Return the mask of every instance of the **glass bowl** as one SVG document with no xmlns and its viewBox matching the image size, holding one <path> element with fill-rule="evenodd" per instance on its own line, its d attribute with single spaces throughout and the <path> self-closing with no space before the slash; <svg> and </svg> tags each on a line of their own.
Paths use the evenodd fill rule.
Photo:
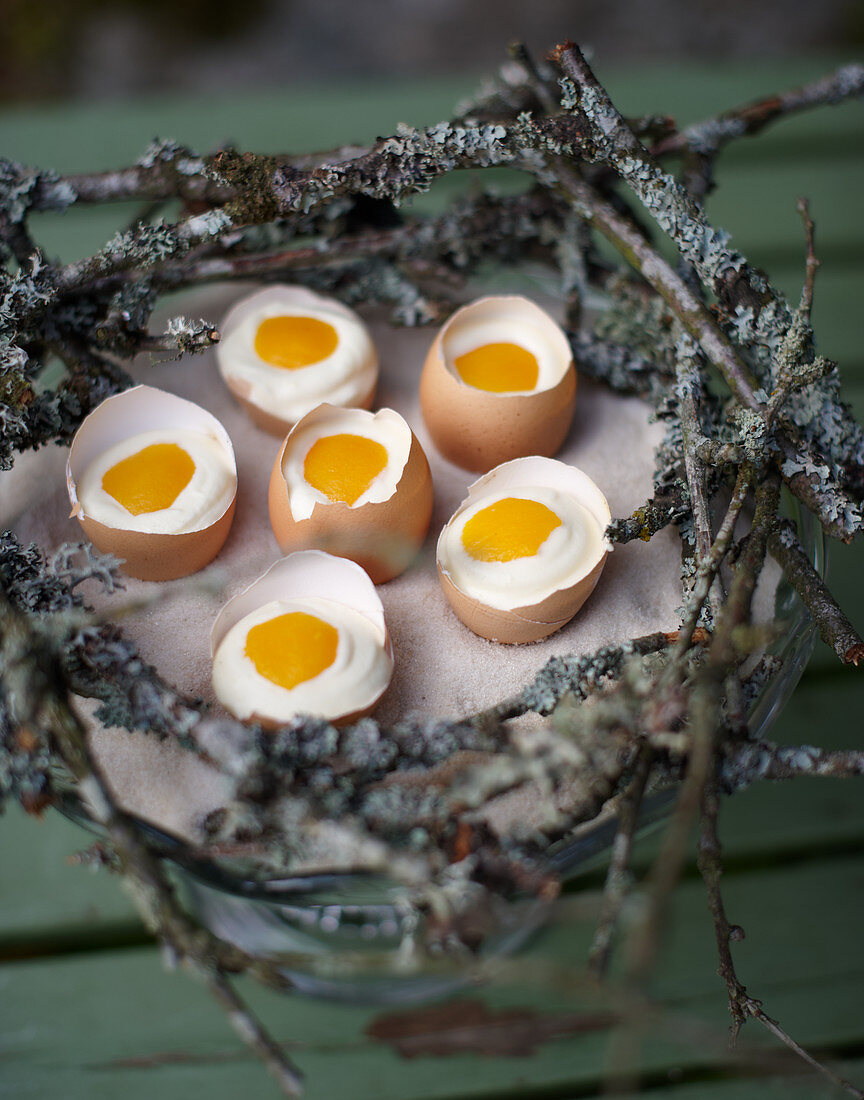
<svg viewBox="0 0 864 1100">
<path fill-rule="evenodd" d="M 275 963 L 301 993 L 343 1001 L 382 1004 L 423 1001 L 451 993 L 474 981 L 478 963 L 516 953 L 547 918 L 551 904 L 531 896 L 508 901 L 488 895 L 486 930 L 479 951 L 449 950 L 428 941 L 425 917 L 411 903 L 404 887 L 379 875 L 353 874 L 261 874 L 252 863 L 229 859 L 196 859 L 183 841 L 145 822 L 140 824 L 163 859 L 186 909 L 195 919 L 221 939 Z M 816 633 L 810 614 L 782 575 L 774 594 L 774 617 L 785 626 L 782 634 L 769 650 L 778 660 L 778 668 L 750 710 L 751 736 L 764 738 L 788 700 L 812 652 Z M 555 844 L 548 852 L 549 870 L 566 881 L 595 868 L 611 847 L 618 823 L 614 814 L 607 812 Z M 789 497 L 786 511 L 796 521 L 803 545 L 821 576 L 825 569 L 825 544 L 821 527 Z M 652 793 L 644 802 L 640 829 L 645 830 L 663 820 L 676 798 L 672 788 Z M 62 788 L 60 808 L 68 817 L 91 829 L 95 828 L 73 788 Z"/>
</svg>

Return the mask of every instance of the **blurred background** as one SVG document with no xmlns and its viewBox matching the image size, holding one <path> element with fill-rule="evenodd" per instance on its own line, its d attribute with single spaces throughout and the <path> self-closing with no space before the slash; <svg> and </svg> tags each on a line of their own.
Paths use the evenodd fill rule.
<svg viewBox="0 0 864 1100">
<path fill-rule="evenodd" d="M 636 62 L 759 58 L 859 51 L 864 42 L 864 2 L 857 0 L 723 0 L 442 0 L 189 0 L 0 0 L 0 103 L 117 97 L 150 92 L 214 91 L 362 77 L 426 76 L 489 71 L 499 64 L 509 42 L 520 38 L 542 54 L 567 34 L 615 60 Z"/>
</svg>

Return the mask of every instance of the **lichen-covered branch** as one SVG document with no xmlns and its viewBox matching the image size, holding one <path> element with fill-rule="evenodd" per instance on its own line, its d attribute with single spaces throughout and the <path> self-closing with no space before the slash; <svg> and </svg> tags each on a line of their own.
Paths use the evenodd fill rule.
<svg viewBox="0 0 864 1100">
<path fill-rule="evenodd" d="M 798 112 L 824 105 L 834 105 L 854 97 L 864 95 L 864 65 L 850 64 L 827 76 L 784 92 L 759 99 L 723 112 L 719 115 L 691 125 L 685 129 L 664 137 L 655 143 L 651 151 L 654 157 L 682 154 L 690 158 L 690 181 L 686 189 L 698 199 L 707 195 L 714 188 L 714 165 L 719 152 L 731 142 L 743 137 L 756 135 L 773 122 Z"/>
<path fill-rule="evenodd" d="M 772 378 L 772 349 L 784 338 L 795 318 L 784 297 L 739 253 L 728 247 L 728 235 L 710 225 L 701 206 L 687 189 L 659 166 L 618 113 L 577 46 L 567 43 L 555 52 L 567 78 L 565 101 L 590 125 L 582 146 L 616 169 L 679 249 L 682 259 L 692 266 L 705 286 L 715 295 L 726 317 L 731 339 L 750 353 L 751 364 L 744 363 L 728 344 L 707 328 L 701 304 L 686 284 L 665 265 L 643 255 L 638 263 L 644 276 L 676 306 L 689 330 L 747 410 L 761 412 L 750 371 L 758 371 L 763 381 Z M 860 491 L 848 474 L 848 452 L 853 451 L 859 466 L 864 460 L 864 433 L 849 417 L 838 396 L 836 373 L 812 385 L 805 419 L 801 403 L 789 402 L 781 418 L 783 431 L 778 438 L 783 455 L 782 472 L 793 491 L 812 509 L 835 537 L 848 539 L 863 525 Z M 604 232 L 623 251 L 640 252 L 638 235 L 583 194 L 582 198 Z M 841 491 L 842 504 L 838 506 L 836 493 L 823 490 L 823 484 Z M 844 488 L 857 492 L 857 500 L 843 497 Z M 776 334 L 773 340 L 766 338 L 766 328 Z"/>
<path fill-rule="evenodd" d="M 612 846 L 603 895 L 603 904 L 588 959 L 588 970 L 596 979 L 602 979 L 606 974 L 610 961 L 614 935 L 630 883 L 628 878 L 635 836 L 639 823 L 639 815 L 651 765 L 653 750 L 647 745 L 643 745 L 630 785 L 619 799 L 617 807 L 618 827 Z"/>
<path fill-rule="evenodd" d="M 770 534 L 768 545 L 771 553 L 783 569 L 786 576 L 813 617 L 819 629 L 823 641 L 830 646 L 844 663 L 857 665 L 864 657 L 864 642 L 835 600 L 804 551 L 793 525 L 788 521 L 781 521 Z"/>
<path fill-rule="evenodd" d="M 781 479 L 830 535 L 847 540 L 864 528 L 864 433 L 840 399 L 838 367 L 817 353 L 811 317 L 817 259 L 812 218 L 803 203 L 806 257 L 802 295 L 795 309 L 708 219 L 701 201 L 713 185 L 714 160 L 725 145 L 793 112 L 861 94 L 864 71 L 859 65 L 678 132 L 668 117 L 623 118 L 575 45 L 567 43 L 554 53 L 564 74 L 517 46 L 500 80 L 447 121 L 422 129 L 405 126 L 371 145 L 303 155 L 264 155 L 226 150 L 206 156 L 157 140 L 134 166 L 64 177 L 0 160 L 0 467 L 28 448 L 68 442 L 82 418 L 104 398 L 131 383 L 121 363 L 141 351 L 183 356 L 214 345 L 220 334 L 211 321 L 174 317 L 163 332 L 153 330 L 152 310 L 167 292 L 225 279 L 294 279 L 356 303 L 386 303 L 396 323 L 425 324 L 450 309 L 479 265 L 543 264 L 558 280 L 574 360 L 586 376 L 647 401 L 665 430 L 655 455 L 652 498 L 606 531 L 614 542 L 646 539 L 673 522 L 683 539 L 681 628 L 550 660 L 522 690 L 479 714 L 381 725 L 369 718 L 345 728 L 300 715 L 273 734 L 217 715 L 160 679 L 110 618 L 94 616 L 79 594 L 84 579 L 119 588 L 116 564 L 85 547 L 64 547 L 51 561 L 7 532 L 0 539 L 0 795 L 36 813 L 72 795 L 56 787 L 63 768 L 104 833 L 103 859 L 129 878 L 145 918 L 176 957 L 201 977 L 289 1096 L 300 1090 L 298 1072 L 240 1000 L 228 976 L 242 970 L 281 990 L 288 984 L 278 967 L 214 939 L 180 910 L 161 862 L 168 847 L 115 805 L 90 753 L 73 697 L 97 699 L 99 721 L 173 741 L 221 771 L 231 793 L 195 849 L 174 845 L 175 858 L 222 869 L 222 856 L 243 855 L 259 874 L 330 882 L 371 871 L 397 881 L 429 947 L 477 950 L 492 901 L 530 893 L 547 903 L 561 889 L 554 855 L 580 825 L 617 812 L 618 828 L 590 967 L 605 972 L 629 880 L 631 848 L 646 802 L 658 788 L 675 788 L 676 798 L 662 851 L 646 880 L 647 902 L 624 947 L 630 978 L 644 985 L 657 955 L 664 912 L 685 863 L 693 822 L 702 820 L 700 855 L 735 1025 L 751 1015 L 812 1063 L 736 978 L 729 945 L 735 936 L 719 894 L 718 798 L 759 780 L 862 775 L 864 754 L 751 740 L 749 710 L 778 670 L 773 627 L 753 623 L 752 596 L 770 550 L 842 661 L 857 664 L 864 645 L 814 569 L 790 524 L 778 520 Z M 94 255 L 65 265 L 46 260 L 29 220 L 34 213 L 132 199 L 148 205 Z M 528 187 L 515 195 L 472 194 L 430 218 L 403 208 L 403 202 L 455 170 L 504 166 L 521 171 Z M 495 808 L 514 795 L 537 807 L 532 819 L 501 822 Z M 668 262 L 653 242 L 658 228 L 677 246 L 680 263 Z M 55 358 L 66 370 L 56 387 L 42 385 L 43 367 Z M 680 154 L 681 180 L 657 159 Z"/>
<path fill-rule="evenodd" d="M 721 849 L 718 829 L 719 799 L 713 783 L 708 783 L 703 796 L 702 822 L 698 850 L 698 866 L 707 890 L 709 907 L 713 916 L 719 961 L 718 973 L 726 986 L 734 1041 L 748 1017 L 755 1019 L 798 1056 L 838 1087 L 859 1100 L 864 1099 L 864 1092 L 811 1055 L 786 1032 L 775 1019 L 771 1018 L 764 1010 L 762 1001 L 749 994 L 737 975 L 731 951 L 732 942 L 743 938 L 743 929 L 729 922 L 720 887 L 720 879 L 722 872 Z"/>
</svg>

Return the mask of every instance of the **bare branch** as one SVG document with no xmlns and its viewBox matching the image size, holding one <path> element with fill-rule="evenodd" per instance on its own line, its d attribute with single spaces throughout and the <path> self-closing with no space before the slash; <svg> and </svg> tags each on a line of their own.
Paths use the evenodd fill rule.
<svg viewBox="0 0 864 1100">
<path fill-rule="evenodd" d="M 618 804 L 618 828 L 612 846 L 610 861 L 604 886 L 602 906 L 588 960 L 588 972 L 598 979 L 605 977 L 609 964 L 614 936 L 629 887 L 628 876 L 635 834 L 638 826 L 642 801 L 654 751 L 647 745 L 643 745 L 630 785 L 620 798 Z"/>
</svg>

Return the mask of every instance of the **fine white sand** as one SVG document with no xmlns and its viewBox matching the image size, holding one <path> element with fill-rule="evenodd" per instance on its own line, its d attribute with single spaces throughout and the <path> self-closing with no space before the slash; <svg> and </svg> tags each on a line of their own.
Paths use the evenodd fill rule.
<svg viewBox="0 0 864 1100">
<path fill-rule="evenodd" d="M 520 689 L 555 654 L 580 653 L 650 631 L 676 629 L 680 600 L 680 543 L 674 530 L 662 531 L 647 544 L 639 541 L 614 548 L 596 590 L 575 620 L 560 632 L 534 646 L 506 647 L 475 637 L 451 613 L 437 582 L 433 558 L 438 532 L 464 497 L 472 477 L 439 457 L 429 440 L 419 413 L 417 390 L 421 366 L 433 333 L 427 330 L 399 330 L 380 319 L 370 323 L 381 357 L 382 371 L 376 405 L 396 408 L 410 422 L 428 455 L 435 486 L 436 504 L 429 536 L 418 560 L 404 575 L 379 588 L 397 657 L 394 679 L 375 716 L 384 724 L 405 715 L 455 717 L 491 704 Z M 224 549 L 214 563 L 194 577 L 161 585 L 129 579 L 123 592 L 110 597 L 88 592 L 96 606 L 122 608 L 151 599 L 151 606 L 123 617 L 123 629 L 145 658 L 182 691 L 211 702 L 209 638 L 211 623 L 224 601 L 260 575 L 280 555 L 267 516 L 267 484 L 279 441 L 254 427 L 223 386 L 212 352 L 153 367 L 143 356 L 133 371 L 138 381 L 171 390 L 205 407 L 218 417 L 232 437 L 238 461 L 239 486 L 236 518 Z M 194 837 L 202 815 L 224 803 L 226 789 L 217 773 L 182 750 L 141 734 L 94 729 L 93 746 L 125 807 L 176 832 Z M 661 432 L 640 400 L 620 398 L 583 379 L 579 384 L 576 419 L 559 458 L 585 470 L 607 495 L 613 516 L 627 515 L 652 493 L 653 451 Z M 0 483 L 0 522 L 19 514 L 13 526 L 22 540 L 35 540 L 48 553 L 64 542 L 83 538 L 78 523 L 70 518 L 63 474 L 66 453 L 53 447 L 23 459 Z M 219 321 L 229 304 L 249 288 L 232 286 L 191 295 L 172 311 Z"/>
</svg>

